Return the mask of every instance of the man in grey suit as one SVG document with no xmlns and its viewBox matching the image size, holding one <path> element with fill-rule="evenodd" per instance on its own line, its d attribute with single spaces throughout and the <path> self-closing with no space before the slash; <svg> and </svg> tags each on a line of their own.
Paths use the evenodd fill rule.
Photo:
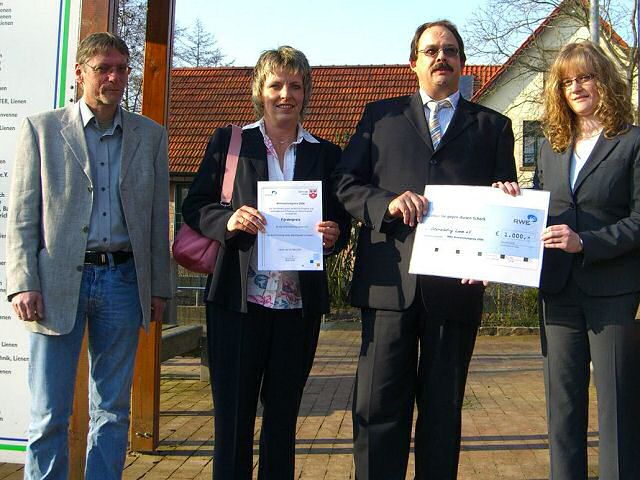
<svg viewBox="0 0 640 480">
<path fill-rule="evenodd" d="M 33 115 L 23 123 L 12 173 L 7 234 L 7 294 L 18 317 L 30 331 L 30 364 L 31 416 L 25 473 L 27 479 L 66 479 L 68 475 L 68 427 L 78 358 L 86 324 L 88 328 L 90 363 L 89 397 L 90 421 L 86 462 L 86 479 L 120 479 L 127 445 L 131 383 L 139 328 L 161 319 L 166 299 L 170 298 L 168 227 L 168 172 L 166 131 L 150 119 L 122 110 L 120 104 L 130 71 L 128 47 L 121 39 L 109 33 L 96 33 L 80 42 L 75 69 L 77 83 L 84 89 L 81 101 L 65 108 Z"/>
<path fill-rule="evenodd" d="M 362 340 L 353 405 L 355 476 L 360 480 L 399 480 L 405 477 L 410 446 L 414 401 L 419 409 L 415 432 L 415 479 L 455 480 L 457 474 L 461 426 L 461 410 L 467 373 L 483 308 L 483 284 L 457 279 L 408 274 L 416 225 L 427 211 L 428 201 L 422 194 L 425 184 L 489 185 L 498 181 L 514 181 L 516 175 L 513 155 L 514 141 L 509 119 L 491 109 L 466 101 L 457 89 L 465 58 L 463 41 L 454 25 L 446 20 L 422 24 L 415 32 L 410 51 L 410 67 L 417 75 L 419 90 L 414 95 L 387 99 L 368 104 L 336 170 L 337 195 L 349 213 L 361 223 L 351 291 L 351 303 L 362 309 Z"/>
</svg>

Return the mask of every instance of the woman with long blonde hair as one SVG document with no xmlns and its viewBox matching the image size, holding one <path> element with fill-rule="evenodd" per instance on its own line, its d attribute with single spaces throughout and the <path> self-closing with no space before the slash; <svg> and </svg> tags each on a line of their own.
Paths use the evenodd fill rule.
<svg viewBox="0 0 640 480">
<path fill-rule="evenodd" d="M 640 417 L 637 410 L 640 404 L 640 323 L 635 319 L 640 299 L 640 128 L 631 125 L 633 119 L 630 92 L 613 63 L 598 46 L 586 41 L 568 44 L 559 53 L 549 72 L 545 87 L 543 128 L 548 141 L 542 147 L 534 181 L 536 187 L 551 192 L 548 225 L 542 235 L 545 251 L 540 289 L 541 338 L 544 363 L 550 450 L 550 478 L 554 480 L 587 479 L 587 447 L 589 363 L 593 363 L 598 400 L 600 480 L 639 478 L 640 470 Z"/>
</svg>

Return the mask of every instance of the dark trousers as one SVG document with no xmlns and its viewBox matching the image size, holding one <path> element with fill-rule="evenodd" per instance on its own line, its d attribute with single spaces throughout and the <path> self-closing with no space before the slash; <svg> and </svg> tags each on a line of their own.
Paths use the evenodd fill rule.
<svg viewBox="0 0 640 480">
<path fill-rule="evenodd" d="M 555 295 L 540 294 L 541 337 L 544 366 L 550 451 L 550 479 L 555 480 L 587 480 L 587 450 L 589 362 L 593 363 L 598 403 L 600 480 L 632 480 L 640 477 L 640 330 L 640 322 L 634 320 L 640 295 L 636 293 L 611 297 L 596 297 L 585 295 L 571 279 L 563 291 Z"/>
<path fill-rule="evenodd" d="M 421 277 L 415 301 L 409 309 L 401 312 L 369 309 L 362 309 L 362 343 L 359 360 L 353 409 L 354 449 L 357 480 L 405 480 L 410 445 L 414 403 L 418 408 L 415 435 L 415 479 L 454 480 L 457 474 L 461 431 L 461 412 L 468 369 L 482 312 L 483 288 L 479 286 L 460 285 L 459 280 L 429 277 Z"/>
<path fill-rule="evenodd" d="M 258 397 L 263 405 L 263 417 L 260 437 L 258 478 L 262 480 L 294 479 L 296 421 L 304 386 L 313 362 L 319 332 L 320 316 L 305 317 L 300 310 L 274 310 L 250 304 L 246 314 L 227 310 L 208 301 L 207 306 L 207 328 L 211 378 L 215 413 L 215 433 L 213 478 L 217 480 L 243 480 L 252 478 L 254 424 Z"/>
</svg>

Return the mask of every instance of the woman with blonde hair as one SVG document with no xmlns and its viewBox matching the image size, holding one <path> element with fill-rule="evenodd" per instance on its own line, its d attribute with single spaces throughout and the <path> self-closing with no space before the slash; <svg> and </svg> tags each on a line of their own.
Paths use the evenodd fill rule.
<svg viewBox="0 0 640 480">
<path fill-rule="evenodd" d="M 639 478 L 640 463 L 640 324 L 635 318 L 640 300 L 640 128 L 633 126 L 630 93 L 615 66 L 598 46 L 585 41 L 567 45 L 559 53 L 547 77 L 544 98 L 543 130 L 548 141 L 542 147 L 534 181 L 536 187 L 551 192 L 548 225 L 542 234 L 545 250 L 540 289 L 541 337 L 544 366 L 550 449 L 550 478 L 554 480 L 587 479 L 587 447 L 589 363 L 593 363 L 598 402 L 600 480 Z"/>
<path fill-rule="evenodd" d="M 331 191 L 329 178 L 340 155 L 340 147 L 316 137 L 303 128 L 302 121 L 312 92 L 311 69 L 303 53 L 285 45 L 277 49 L 263 52 L 254 68 L 251 98 L 258 121 L 242 128 L 242 140 L 231 203 L 221 203 L 221 187 L 225 160 L 231 137 L 231 128 L 218 128 L 209 142 L 201 165 L 183 205 L 183 218 L 190 227 L 220 242 L 221 246 L 213 274 L 208 277 L 206 293 L 207 335 L 215 413 L 214 478 L 218 480 L 248 480 L 252 478 L 254 428 L 258 398 L 263 405 L 258 479 L 294 479 L 296 420 L 304 386 L 312 364 L 319 334 L 321 315 L 329 310 L 328 279 L 324 271 L 265 271 L 258 268 L 256 234 L 265 229 L 266 219 L 257 208 L 257 181 L 322 180 L 323 219 L 316 227 L 322 235 L 326 254 L 336 253 L 347 241 L 349 219 Z"/>
</svg>

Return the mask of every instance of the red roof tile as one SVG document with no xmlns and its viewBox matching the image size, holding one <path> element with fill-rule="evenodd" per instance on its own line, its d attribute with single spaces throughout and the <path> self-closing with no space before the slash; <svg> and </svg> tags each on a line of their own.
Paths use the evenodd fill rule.
<svg viewBox="0 0 640 480">
<path fill-rule="evenodd" d="M 169 123 L 169 147 L 170 171 L 175 174 L 196 172 L 202 158 L 208 139 L 216 128 L 231 123 L 245 125 L 255 120 L 250 99 L 251 67 L 217 67 L 212 68 L 180 68 L 172 70 L 171 97 Z M 371 65 L 367 66 L 321 66 L 313 68 L 313 92 L 304 125 L 311 133 L 339 144 L 344 144 L 354 130 L 366 103 L 384 98 L 415 93 L 418 81 L 408 65 Z M 474 91 L 478 90 L 500 69 L 500 65 L 471 65 L 464 68 L 463 75 L 474 75 Z"/>
</svg>

